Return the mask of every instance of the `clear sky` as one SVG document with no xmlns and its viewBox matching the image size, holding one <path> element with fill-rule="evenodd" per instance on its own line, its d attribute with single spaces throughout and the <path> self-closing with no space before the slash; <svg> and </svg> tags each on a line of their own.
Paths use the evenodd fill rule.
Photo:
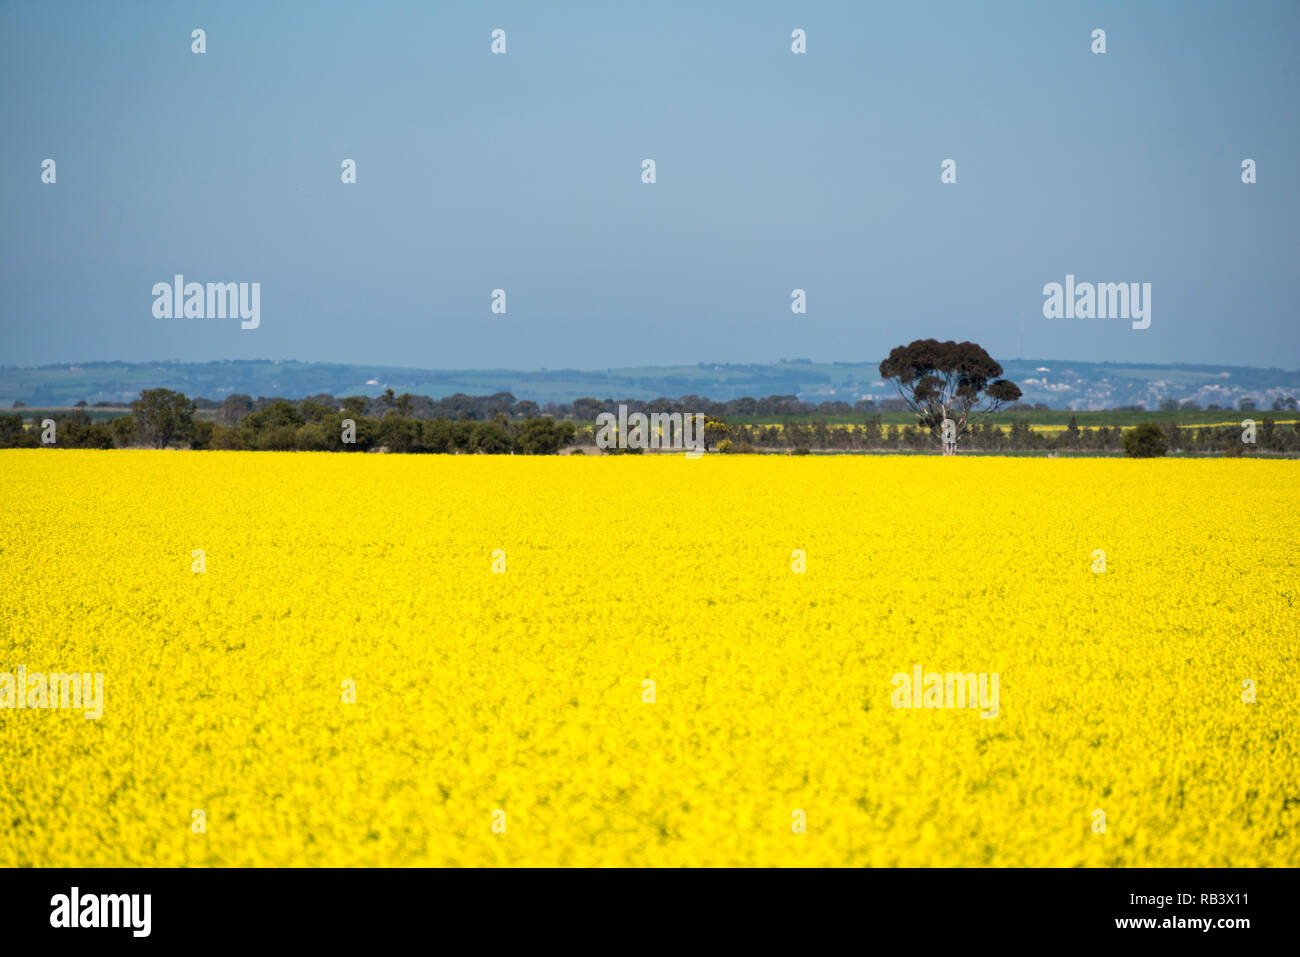
<svg viewBox="0 0 1300 957">
<path fill-rule="evenodd" d="M 890 347 L 920 337 L 975 339 L 996 356 L 1300 366 L 1297 279 L 1300 136 L 1300 3 L 650 2 L 67 3 L 6 0 L 0 7 L 0 192 L 3 252 L 0 365 L 112 360 L 275 358 L 452 368 L 594 368 L 791 358 L 879 360 Z M 178 273 L 195 282 L 261 282 L 261 323 L 154 318 L 152 287 Z M 1043 318 L 1044 283 L 1078 281 L 1152 283 L 1152 324 Z M 807 290 L 807 315 L 790 313 L 792 289 Z M 490 313 L 492 289 L 506 290 L 507 315 Z M 1241 183 L 1242 159 L 1256 160 L 1258 183 Z M 807 54 L 791 53 L 793 29 L 807 31 Z M 641 183 L 642 159 L 656 160 L 657 183 Z M 357 183 L 340 182 L 343 159 L 357 161 Z M 506 54 L 489 51 L 494 28 L 506 30 Z M 940 183 L 940 164 L 955 159 L 957 183 Z M 1106 30 L 1106 54 L 1091 53 L 1093 29 Z M 41 183 L 43 159 L 56 160 L 56 184 Z M 207 53 L 191 53 L 193 29 L 205 29 Z"/>
</svg>

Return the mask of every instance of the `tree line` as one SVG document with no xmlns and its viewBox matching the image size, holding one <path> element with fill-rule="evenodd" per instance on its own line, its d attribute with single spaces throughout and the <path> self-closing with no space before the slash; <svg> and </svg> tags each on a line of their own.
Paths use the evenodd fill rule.
<svg viewBox="0 0 1300 957">
<path fill-rule="evenodd" d="M 131 403 L 131 413 L 102 423 L 94 423 L 83 408 L 47 417 L 53 424 L 54 442 L 41 441 L 45 428 L 41 421 L 26 430 L 19 414 L 0 415 L 0 447 L 120 448 L 143 445 L 158 448 L 182 446 L 200 450 L 353 451 L 426 452 L 431 453 L 554 454 L 573 442 L 575 424 L 538 415 L 530 417 L 499 410 L 489 419 L 416 418 L 399 405 L 378 404 L 383 416 L 366 415 L 375 400 L 365 397 L 349 397 L 338 403 L 309 400 L 274 399 L 259 403 L 239 401 L 223 404 L 216 421 L 196 417 L 197 402 L 167 388 L 142 391 L 141 398 Z M 511 396 L 507 407 L 518 406 Z"/>
<path fill-rule="evenodd" d="M 1031 429 L 1027 422 L 1016 422 L 1005 428 L 986 422 L 972 423 L 962 441 L 963 448 L 983 452 L 1097 453 L 1145 456 L 1173 451 L 1194 454 L 1242 455 L 1262 451 L 1287 454 L 1300 453 L 1300 424 L 1279 425 L 1266 413 L 1259 422 L 1252 442 L 1243 441 L 1244 430 L 1237 426 L 1186 427 L 1171 423 L 1148 423 L 1126 431 L 1118 427 L 1080 427 L 1072 415 L 1065 429 L 1052 432 Z M 931 429 L 920 425 L 882 425 L 880 415 L 868 416 L 864 424 L 851 429 L 818 421 L 767 425 L 724 424 L 716 446 L 719 452 L 752 452 L 762 450 L 902 451 L 933 452 L 936 447 Z M 1126 446 L 1126 436 L 1137 434 L 1145 444 Z M 1149 438 L 1153 429 L 1160 438 L 1155 443 Z M 580 429 L 576 440 L 582 444 L 586 438 Z"/>
<path fill-rule="evenodd" d="M 339 400 L 323 395 L 296 400 L 231 396 L 221 403 L 191 398 L 163 388 L 143 391 L 128 415 L 96 423 L 83 408 L 47 415 L 26 427 L 20 413 L 0 415 L 0 447 L 121 448 L 142 446 L 229 450 L 372 451 L 432 453 L 553 454 L 569 446 L 595 448 L 595 428 L 583 422 L 562 420 L 506 393 L 477 397 L 460 395 L 441 400 L 386 394 L 375 397 L 354 396 Z M 1143 425 L 1144 433 L 1113 427 L 1079 427 L 1073 415 L 1062 431 L 1035 431 L 1022 421 L 1003 428 L 986 421 L 971 423 L 962 439 L 963 448 L 985 452 L 1164 454 L 1166 450 L 1197 454 L 1300 453 L 1300 426 L 1278 425 L 1268 413 L 1262 413 L 1252 442 L 1243 441 L 1243 429 L 1236 426 L 1181 427 L 1173 423 Z M 861 423 L 849 428 L 818 420 L 761 425 L 727 422 L 724 415 L 707 414 L 706 436 L 709 447 L 727 453 L 770 451 L 935 451 L 934 429 L 921 425 L 884 425 L 879 412 L 864 415 Z M 629 403 L 629 411 L 700 412 L 691 396 L 680 399 Z M 578 399 L 578 414 L 608 412 L 607 402 Z M 54 442 L 42 442 L 44 417 L 54 422 Z M 778 406 L 788 397 L 776 396 L 754 402 Z M 1143 443 L 1137 453 L 1125 448 L 1126 437 Z M 203 406 L 216 412 L 211 419 L 196 415 Z M 743 403 L 738 414 L 755 414 Z M 421 416 L 431 410 L 450 414 Z M 744 400 L 709 405 L 731 406 Z"/>
</svg>

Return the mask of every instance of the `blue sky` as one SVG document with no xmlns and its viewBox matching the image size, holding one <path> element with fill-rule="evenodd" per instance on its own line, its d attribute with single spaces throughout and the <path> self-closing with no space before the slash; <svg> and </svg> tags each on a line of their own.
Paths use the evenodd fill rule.
<svg viewBox="0 0 1300 957">
<path fill-rule="evenodd" d="M 275 358 L 452 368 L 595 368 L 702 362 L 763 362 L 785 357 L 877 361 L 894 345 L 920 337 L 975 339 L 997 356 L 1300 366 L 1296 276 L 1300 75 L 1294 48 L 1300 3 L 542 3 L 7 3 L 0 7 L 0 196 L 3 237 L 0 365 L 112 360 Z M 180 271 L 188 280 L 261 282 L 261 325 L 153 317 L 151 287 Z M 1070 273 L 1080 281 L 1152 283 L 1152 324 L 1043 318 L 1043 286 Z M 807 290 L 808 315 L 790 314 L 791 289 Z M 506 289 L 507 315 L 489 313 L 492 289 Z M 492 29 L 507 30 L 507 54 L 491 55 Z M 807 54 L 790 53 L 792 29 L 807 30 Z M 957 184 L 939 183 L 943 159 L 957 161 Z M 357 161 L 357 184 L 340 183 L 342 159 Z M 1090 53 L 1092 29 L 1106 29 L 1107 53 Z M 1255 159 L 1258 183 L 1241 184 L 1240 162 Z M 657 183 L 641 183 L 642 159 L 657 161 Z M 206 30 L 207 53 L 191 53 L 192 29 Z M 57 183 L 41 183 L 43 159 L 56 159 Z"/>
</svg>

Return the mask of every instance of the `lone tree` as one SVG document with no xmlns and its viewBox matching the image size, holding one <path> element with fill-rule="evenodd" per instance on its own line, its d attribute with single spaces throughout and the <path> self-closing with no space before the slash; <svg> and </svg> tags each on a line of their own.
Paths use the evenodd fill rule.
<svg viewBox="0 0 1300 957">
<path fill-rule="evenodd" d="M 182 393 L 162 388 L 141 391 L 141 398 L 130 403 L 143 440 L 159 448 L 165 448 L 170 442 L 188 439 L 196 404 Z"/>
<path fill-rule="evenodd" d="M 969 420 L 972 413 L 996 411 L 1003 403 L 1016 401 L 1023 395 L 1016 383 L 1000 378 L 1003 368 L 980 346 L 971 342 L 940 342 L 934 339 L 924 339 L 894 348 L 878 368 L 883 380 L 893 380 L 902 399 L 924 427 L 942 443 L 945 454 L 955 454 L 957 442 L 970 432 Z M 944 421 L 951 421 L 952 425 L 945 436 Z"/>
<path fill-rule="evenodd" d="M 1167 446 L 1166 437 L 1157 423 L 1145 422 L 1122 434 L 1122 442 L 1126 456 L 1137 458 L 1160 457 L 1166 454 Z"/>
</svg>

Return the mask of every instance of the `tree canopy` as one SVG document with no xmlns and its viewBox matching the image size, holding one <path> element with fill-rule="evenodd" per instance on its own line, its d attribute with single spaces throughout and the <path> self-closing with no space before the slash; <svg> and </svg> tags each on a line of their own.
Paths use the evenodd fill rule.
<svg viewBox="0 0 1300 957">
<path fill-rule="evenodd" d="M 1126 456 L 1137 458 L 1160 457 L 1166 454 L 1168 446 L 1165 436 L 1158 424 L 1150 422 L 1144 422 L 1124 434 L 1122 442 Z"/>
<path fill-rule="evenodd" d="M 953 444 L 969 433 L 971 413 L 994 411 L 1004 403 L 1017 401 L 1023 394 L 1015 383 L 1002 378 L 1003 368 L 980 346 L 974 343 L 924 339 L 894 348 L 878 368 L 882 379 L 894 382 L 901 398 L 918 418 L 921 425 L 939 438 L 945 419 L 954 422 Z"/>
<path fill-rule="evenodd" d="M 162 449 L 172 442 L 187 441 L 195 409 L 195 403 L 181 393 L 162 388 L 141 391 L 141 398 L 130 403 L 142 439 Z"/>
</svg>

